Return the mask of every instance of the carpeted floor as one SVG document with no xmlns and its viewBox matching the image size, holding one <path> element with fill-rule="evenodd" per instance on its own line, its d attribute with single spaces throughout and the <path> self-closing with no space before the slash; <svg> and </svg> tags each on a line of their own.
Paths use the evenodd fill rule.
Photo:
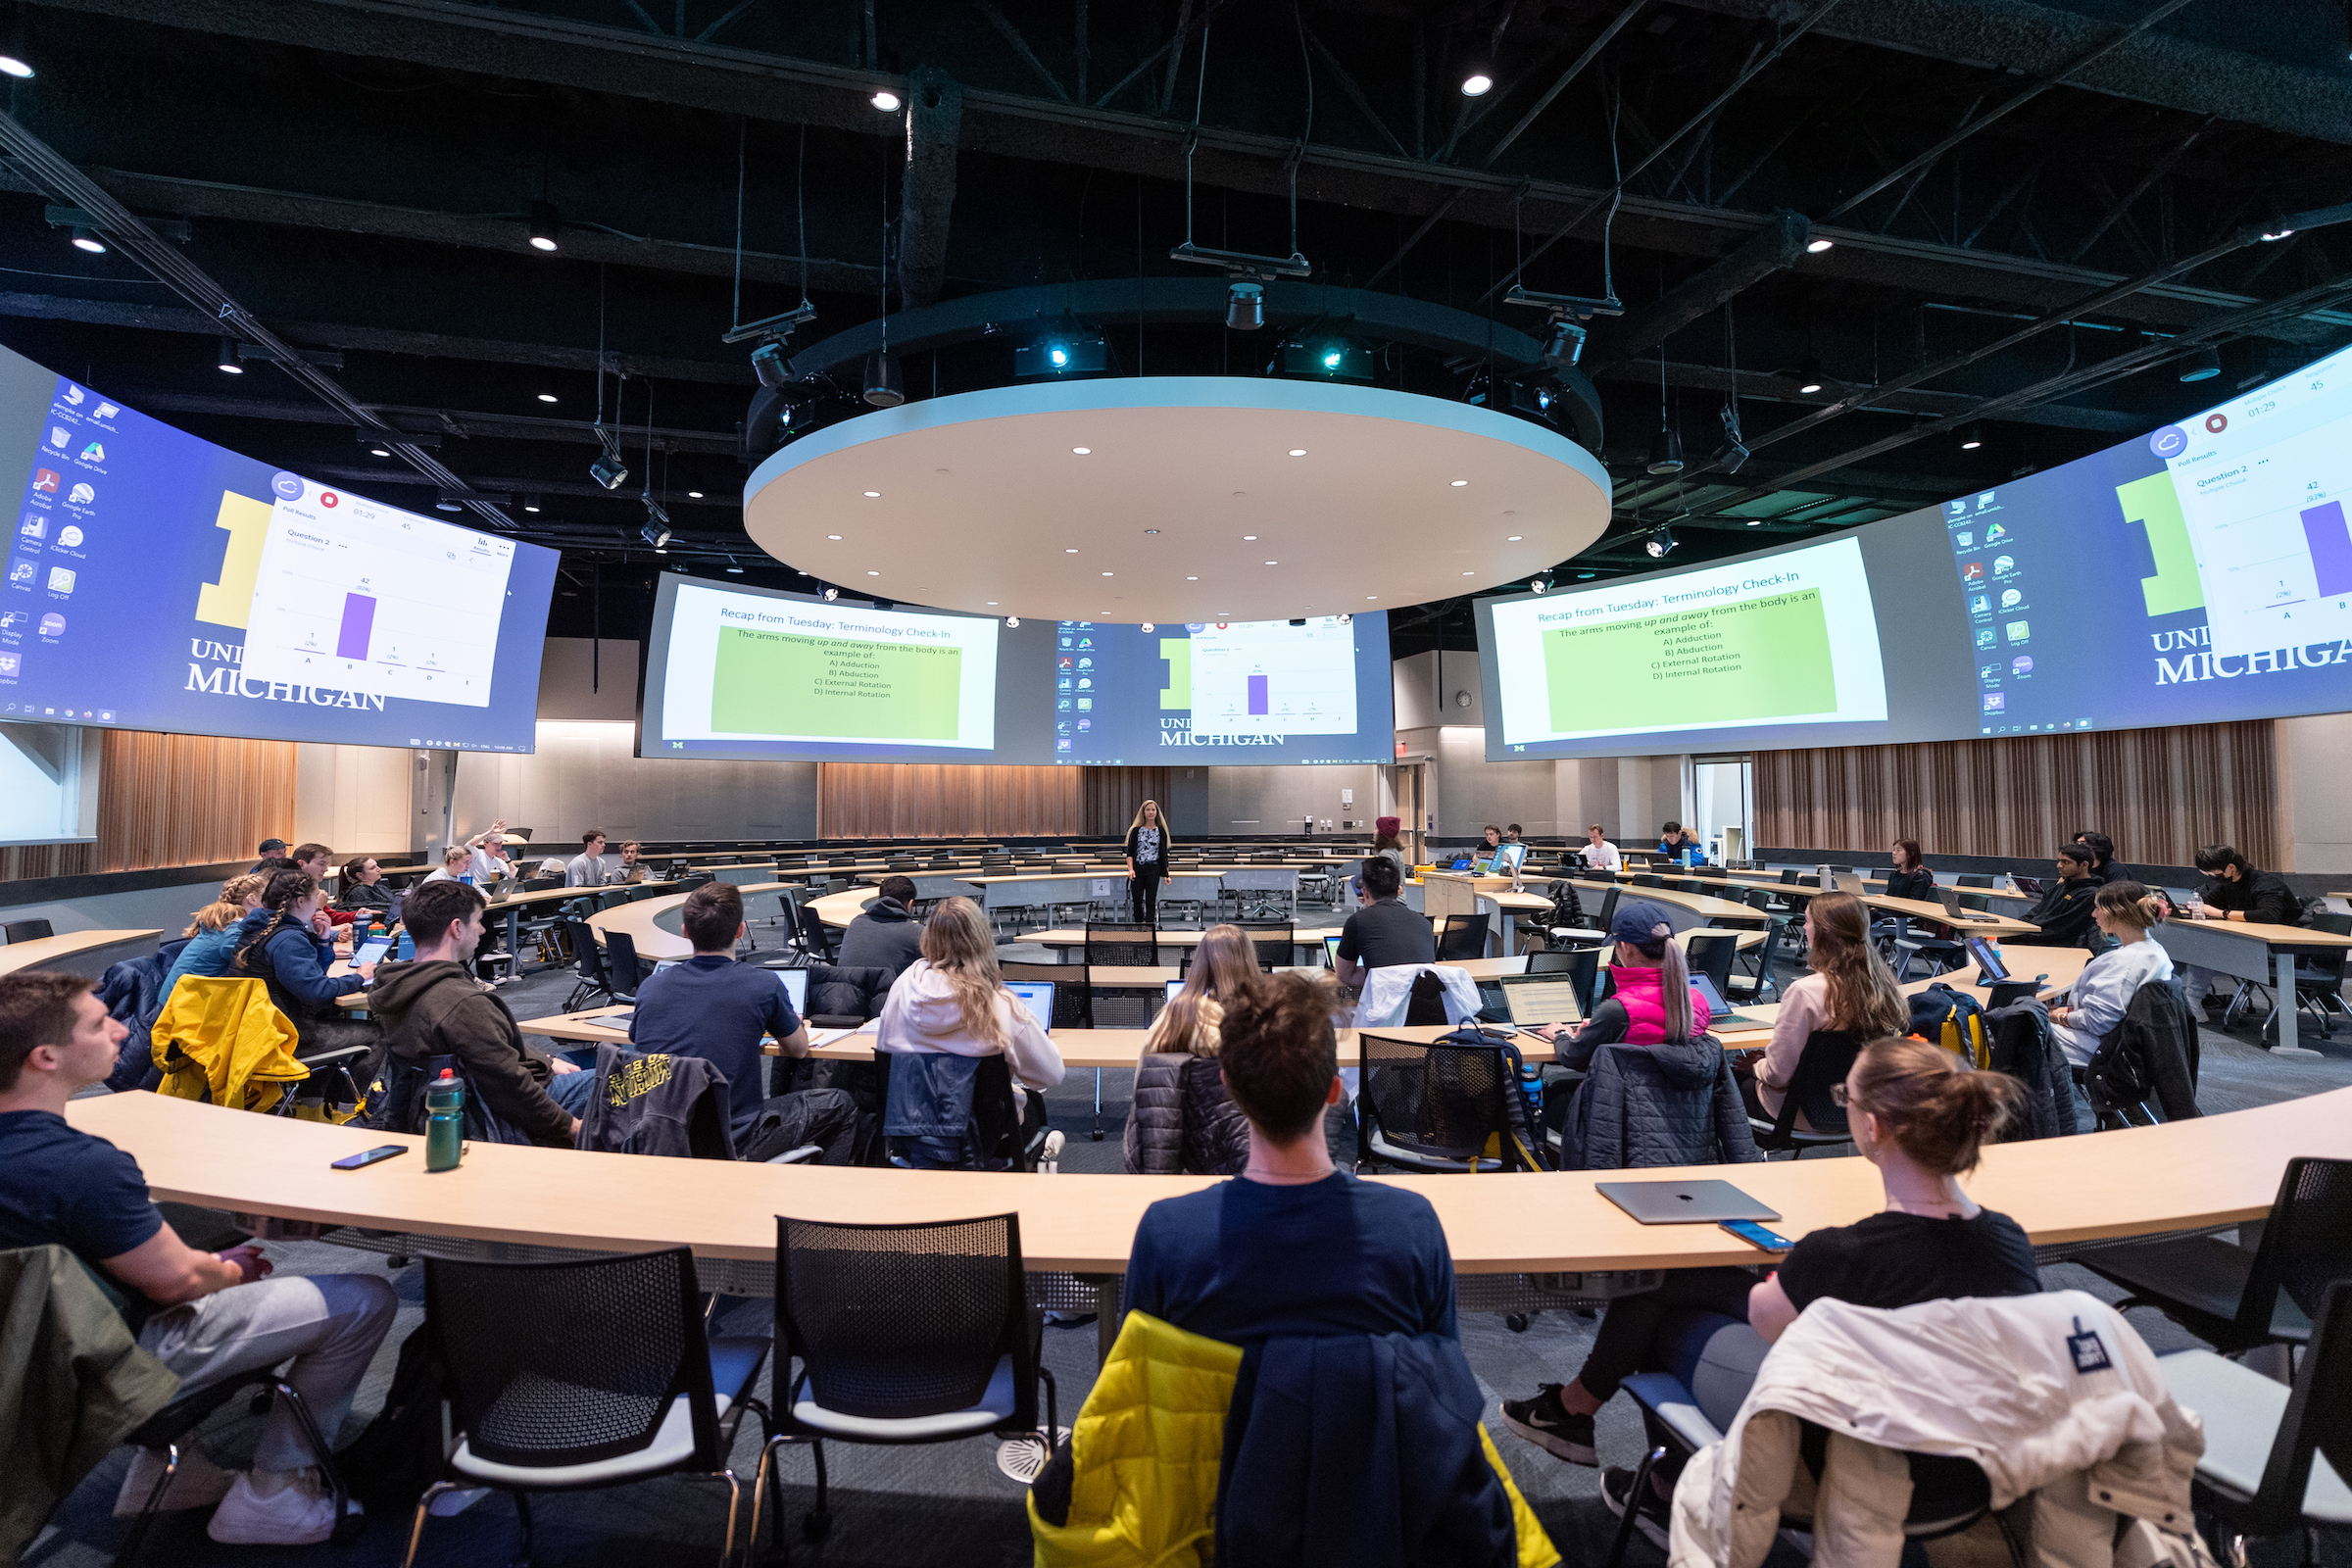
<svg viewBox="0 0 2352 1568">
<path fill-rule="evenodd" d="M 788 1450 L 782 1463 L 792 1557 L 804 1563 L 906 1568 L 948 1563 L 1008 1568 L 1032 1560 L 1021 1488 L 997 1470 L 993 1439 L 915 1448 L 827 1447 L 835 1516 L 831 1538 L 816 1545 L 801 1541 L 797 1525 L 814 1496 L 807 1450 Z M 542 1497 L 534 1503 L 540 1568 L 619 1563 L 646 1568 L 713 1561 L 724 1526 L 727 1494 L 719 1484 L 672 1478 L 603 1493 Z M 2229 1034 L 2203 1030 L 2200 1102 L 2210 1114 L 2352 1085 L 2352 1037 L 2307 1040 L 2322 1055 L 2291 1060 L 2268 1055 L 2248 1028 Z M 1514 1335 L 1497 1315 L 1467 1313 L 1460 1324 L 1465 1353 L 1491 1401 L 1573 1378 L 1592 1337 L 1592 1319 L 1547 1311 Z M 1569 1563 L 1599 1568 L 1617 1523 L 1597 1496 L 1598 1472 L 1566 1465 L 1511 1435 L 1489 1417 L 1505 1459 Z M 144 1560 L 192 1567 L 245 1562 L 361 1568 L 399 1564 L 407 1541 L 407 1519 L 374 1518 L 350 1548 L 233 1548 L 210 1543 L 199 1512 L 165 1517 L 150 1536 Z M 113 1558 L 124 1529 L 109 1512 L 128 1459 L 118 1451 L 72 1496 L 24 1560 L 40 1568 L 92 1568 Z M 1117 1171 L 1129 1074 L 1101 1075 L 1102 1142 L 1094 1142 L 1096 1075 L 1078 1071 L 1048 1097 L 1053 1123 L 1068 1133 L 1064 1171 Z M 427 1524 L 420 1563 L 506 1562 L 519 1542 L 513 1503 L 492 1496 L 460 1515 Z M 403 1299 L 399 1321 L 379 1354 L 345 1433 L 346 1442 L 381 1404 L 399 1343 L 422 1321 L 422 1266 L 415 1263 L 390 1275 Z M 1096 1370 L 1095 1327 L 1049 1330 L 1046 1356 L 1057 1379 L 1064 1425 L 1082 1402 Z M 317 1244 L 271 1244 L 281 1271 L 384 1271 L 384 1258 Z M 1642 1434 L 1628 1401 L 1617 1399 L 1600 1416 L 1597 1441 L 1605 1463 L 1636 1463 Z M 519 1017 L 559 1011 L 570 977 L 543 972 L 502 990 Z M 239 1415 L 217 1417 L 203 1443 L 222 1462 L 243 1462 L 259 1423 Z M 2159 1351 L 2198 1343 L 2160 1317 L 2134 1312 L 2133 1323 Z M 2085 1289 L 2111 1300 L 2119 1294 L 2077 1265 L 2046 1268 L 2047 1286 Z M 770 1320 L 767 1301 L 731 1306 L 724 1327 L 754 1333 Z M 2327 1568 L 2352 1568 L 2352 1532 L 2330 1532 L 2321 1544 Z M 747 1508 L 759 1442 L 747 1432 L 733 1454 Z M 2279 1540 L 2256 1550 L 2260 1568 L 2283 1568 L 2300 1559 L 2297 1543 Z M 1654 1568 L 1664 1556 L 1637 1534 L 1628 1562 Z M 1018 944 L 1002 950 L 1007 959 L 1048 957 L 1043 949 Z"/>
</svg>

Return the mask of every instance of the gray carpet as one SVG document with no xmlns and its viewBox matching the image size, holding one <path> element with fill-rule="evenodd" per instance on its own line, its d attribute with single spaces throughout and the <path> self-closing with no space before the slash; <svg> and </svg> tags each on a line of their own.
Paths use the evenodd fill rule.
<svg viewBox="0 0 2352 1568">
<path fill-rule="evenodd" d="M 1022 1564 L 1032 1560 L 1021 1488 L 997 1471 L 994 1440 L 899 1449 L 828 1445 L 835 1527 L 822 1544 L 803 1543 L 797 1526 L 814 1497 L 807 1450 L 787 1450 L 782 1465 L 792 1556 L 805 1563 L 845 1565 Z M 605 1493 L 543 1497 L 534 1504 L 541 1568 L 624 1562 L 635 1568 L 711 1562 L 724 1526 L 725 1490 L 714 1483 L 670 1478 Z M 2200 1101 L 2209 1113 L 2262 1104 L 2352 1084 L 2352 1035 L 2330 1041 L 2305 1037 L 2320 1058 L 2279 1059 L 2260 1051 L 2251 1027 L 2229 1034 L 2203 1030 Z M 1573 1378 L 1592 1338 L 1593 1320 L 1554 1310 L 1514 1335 L 1496 1315 L 1465 1314 L 1460 1327 L 1465 1353 L 1491 1401 Z M 1570 1564 L 1603 1562 L 1616 1522 L 1597 1497 L 1598 1473 L 1559 1462 L 1489 1420 L 1507 1464 Z M 399 1563 L 408 1521 L 374 1518 L 351 1548 L 231 1548 L 210 1543 L 198 1512 L 161 1519 L 143 1554 L 148 1562 L 200 1565 L 247 1562 L 363 1568 Z M 119 1451 L 76 1492 L 24 1559 L 42 1568 L 92 1568 L 111 1559 L 124 1528 L 109 1512 L 128 1458 Z M 1068 1132 L 1065 1171 L 1117 1171 L 1129 1074 L 1102 1074 L 1103 1141 L 1093 1142 L 1095 1074 L 1078 1071 L 1048 1097 L 1053 1123 Z M 512 1502 L 493 1496 L 461 1515 L 427 1524 L 420 1563 L 506 1562 L 519 1542 Z M 347 1442 L 381 1404 L 399 1343 L 421 1321 L 421 1264 L 392 1274 L 404 1303 L 343 1437 Z M 1046 1361 L 1057 1378 L 1064 1425 L 1082 1402 L 1096 1370 L 1095 1328 L 1049 1330 Z M 317 1244 L 271 1244 L 281 1271 L 382 1271 L 384 1258 Z M 1600 1415 L 1597 1440 L 1605 1463 L 1637 1462 L 1642 1434 L 1628 1401 L 1617 1399 Z M 521 1017 L 559 1011 L 570 978 L 550 972 L 521 979 L 502 992 Z M 244 1462 L 259 1422 L 225 1414 L 205 1429 L 204 1446 L 222 1462 Z M 2198 1343 L 2167 1321 L 2143 1310 L 2132 1321 L 2158 1351 Z M 2050 1288 L 2082 1288 L 2111 1300 L 2120 1294 L 2076 1265 L 2045 1269 Z M 721 1327 L 752 1333 L 767 1322 L 768 1302 L 737 1304 Z M 2283 1568 L 2300 1559 L 2295 1542 L 2263 1543 L 2254 1555 L 2261 1568 Z M 2352 1533 L 2330 1532 L 2322 1544 L 2328 1568 L 2352 1568 Z M 747 1508 L 758 1439 L 747 1431 L 733 1455 Z M 1628 1562 L 1654 1568 L 1664 1557 L 1637 1534 Z M 1045 958 L 1045 952 L 1025 943 L 1004 949 L 1005 958 Z"/>
</svg>

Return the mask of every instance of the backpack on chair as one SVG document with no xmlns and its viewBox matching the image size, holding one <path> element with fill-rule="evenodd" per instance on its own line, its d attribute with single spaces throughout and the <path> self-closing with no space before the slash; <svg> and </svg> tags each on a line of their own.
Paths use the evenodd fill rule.
<svg viewBox="0 0 2352 1568">
<path fill-rule="evenodd" d="M 1973 1067 L 1982 1070 L 1991 1066 L 1991 1051 L 1982 1006 L 1970 996 L 1940 982 L 1910 998 L 1909 1035 L 1943 1047 L 1966 1059 Z"/>
</svg>

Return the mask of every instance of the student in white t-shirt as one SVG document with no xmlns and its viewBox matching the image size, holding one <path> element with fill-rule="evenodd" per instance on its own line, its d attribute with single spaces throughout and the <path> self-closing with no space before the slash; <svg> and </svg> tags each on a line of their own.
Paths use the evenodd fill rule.
<svg viewBox="0 0 2352 1568">
<path fill-rule="evenodd" d="M 1605 838 L 1600 824 L 1592 824 L 1588 828 L 1589 844 L 1581 853 L 1586 865 L 1591 869 L 1614 873 L 1622 868 L 1623 860 L 1618 847 Z"/>
</svg>

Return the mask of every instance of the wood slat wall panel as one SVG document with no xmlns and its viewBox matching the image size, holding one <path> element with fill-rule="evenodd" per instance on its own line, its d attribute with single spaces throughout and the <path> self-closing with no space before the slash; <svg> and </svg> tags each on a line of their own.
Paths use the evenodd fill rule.
<svg viewBox="0 0 2352 1568">
<path fill-rule="evenodd" d="M 2085 826 L 2108 832 L 2127 863 L 2186 865 L 2200 845 L 2230 841 L 2260 866 L 2278 860 L 2277 759 L 2273 722 L 2257 720 L 2227 724 L 2082 734 L 1991 738 L 1903 746 L 1813 749 L 1755 753 L 1756 843 L 1763 846 L 1877 853 L 1898 838 L 1916 837 L 1928 853 L 2039 858 Z"/>
<path fill-rule="evenodd" d="M 818 771 L 818 835 L 831 839 L 1006 837 L 1068 837 L 1084 832 L 1079 768 L 899 763 L 822 763 Z"/>
<path fill-rule="evenodd" d="M 262 838 L 291 833 L 295 806 L 296 745 L 286 742 L 109 730 L 103 732 L 96 843 L 22 846 L 0 851 L 0 881 L 207 864 L 249 858 Z"/>
<path fill-rule="evenodd" d="M 1145 766 L 1106 767 L 1082 767 L 1084 804 L 1083 813 L 1089 835 L 1124 835 L 1146 799 L 1154 800 L 1165 810 L 1172 786 L 1171 768 Z M 1184 824 L 1197 833 L 1200 824 Z"/>
</svg>

